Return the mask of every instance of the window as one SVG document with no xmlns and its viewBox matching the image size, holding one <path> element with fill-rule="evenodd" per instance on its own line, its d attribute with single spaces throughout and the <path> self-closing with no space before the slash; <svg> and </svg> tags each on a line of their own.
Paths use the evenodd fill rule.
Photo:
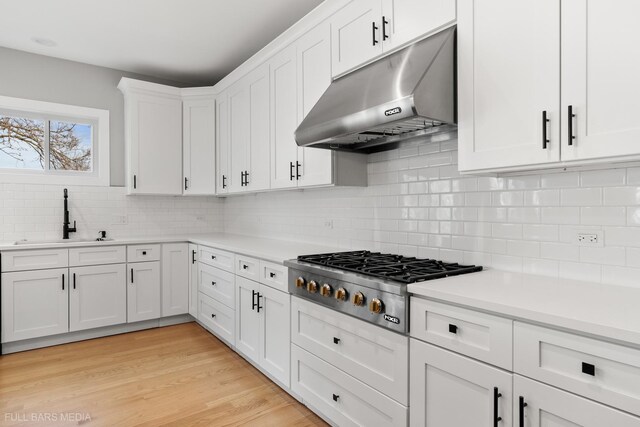
<svg viewBox="0 0 640 427">
<path fill-rule="evenodd" d="M 108 142 L 109 111 L 81 107 L 4 97 L 0 97 L 0 181 L 90 185 L 109 185 Z"/>
</svg>

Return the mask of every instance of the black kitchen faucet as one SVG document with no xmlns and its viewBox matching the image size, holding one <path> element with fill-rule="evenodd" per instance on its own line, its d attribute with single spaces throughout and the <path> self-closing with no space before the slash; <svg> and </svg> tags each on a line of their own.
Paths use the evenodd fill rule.
<svg viewBox="0 0 640 427">
<path fill-rule="evenodd" d="M 70 223 L 68 205 L 68 191 L 65 187 L 64 192 L 64 210 L 63 233 L 63 239 L 69 239 L 69 233 L 77 231 L 76 225 L 76 221 L 74 220 L 74 227 L 69 227 Z"/>
</svg>

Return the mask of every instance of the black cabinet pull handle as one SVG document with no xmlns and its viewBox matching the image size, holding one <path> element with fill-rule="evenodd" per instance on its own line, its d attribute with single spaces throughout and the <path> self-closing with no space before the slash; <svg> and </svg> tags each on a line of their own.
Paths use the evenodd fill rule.
<svg viewBox="0 0 640 427">
<path fill-rule="evenodd" d="M 257 308 L 257 303 L 255 301 L 257 293 L 255 290 L 252 290 L 252 310 L 255 310 L 256 306 Z"/>
<path fill-rule="evenodd" d="M 135 269 L 131 268 L 131 284 L 135 283 L 134 282 L 134 270 Z"/>
<path fill-rule="evenodd" d="M 300 163 L 296 161 L 296 180 L 298 180 L 302 177 L 301 176 L 299 172 L 300 167 L 302 166 L 301 163 Z"/>
<path fill-rule="evenodd" d="M 224 175 L 222 175 L 222 188 L 225 189 L 227 185 L 226 182 L 226 176 Z"/>
<path fill-rule="evenodd" d="M 213 318 L 217 317 L 215 316 L 217 315 L 212 313 L 211 316 Z"/>
<path fill-rule="evenodd" d="M 212 260 L 215 260 L 216 258 L 215 254 L 214 256 L 213 254 L 211 257 Z"/>
<path fill-rule="evenodd" d="M 213 281 L 211 282 L 212 286 L 215 286 L 217 282 Z"/>
<path fill-rule="evenodd" d="M 551 142 L 548 138 L 547 132 L 548 124 L 550 121 L 547 116 L 547 112 L 546 110 L 542 112 L 542 147 L 543 149 L 547 149 L 547 144 Z"/>
<path fill-rule="evenodd" d="M 188 178 L 186 177 L 184 178 L 185 182 L 184 189 L 187 190 L 188 188 Z"/>
<path fill-rule="evenodd" d="M 340 396 L 336 394 L 332 394 L 332 398 L 336 403 L 340 397 Z"/>
<path fill-rule="evenodd" d="M 372 45 L 375 46 L 378 42 L 378 40 L 376 40 L 376 32 L 378 29 L 374 20 L 372 23 Z"/>
<path fill-rule="evenodd" d="M 195 264 L 196 260 L 196 250 L 192 250 L 192 264 Z"/>
<path fill-rule="evenodd" d="M 585 375 L 595 376 L 595 365 L 583 362 L 582 363 L 582 373 L 587 374 Z"/>
<path fill-rule="evenodd" d="M 245 171 L 245 186 L 248 186 L 249 184 L 248 176 L 249 178 L 249 172 L 247 171 Z"/>
<path fill-rule="evenodd" d="M 244 172 L 241 172 L 241 186 L 244 186 L 245 185 L 244 176 Z"/>
<path fill-rule="evenodd" d="M 73 289 L 76 289 L 76 275 L 77 274 L 73 273 Z"/>
<path fill-rule="evenodd" d="M 262 297 L 262 296 L 259 292 L 255 294 L 257 295 L 257 312 L 259 313 L 263 306 L 260 305 L 260 300 Z"/>
<path fill-rule="evenodd" d="M 449 326 L 448 328 L 450 333 L 455 334 L 457 334 L 458 330 L 458 326 L 457 326 L 453 324 L 449 324 Z"/>
<path fill-rule="evenodd" d="M 277 273 L 271 272 L 269 274 L 271 278 L 275 278 L 276 274 Z"/>
<path fill-rule="evenodd" d="M 573 141 L 577 138 L 576 137 L 573 132 L 573 125 L 574 119 L 576 116 L 573 112 L 573 106 L 569 104 L 568 109 L 568 144 L 569 146 L 573 145 Z"/>
<path fill-rule="evenodd" d="M 62 277 L 62 290 L 65 290 L 65 276 L 63 272 Z"/>
<path fill-rule="evenodd" d="M 340 340 L 339 338 L 335 337 L 333 339 L 334 344 L 339 344 Z"/>
<path fill-rule="evenodd" d="M 242 268 L 245 270 L 248 269 L 248 265 L 244 264 L 243 264 Z"/>
<path fill-rule="evenodd" d="M 528 405 L 525 401 L 523 396 L 519 396 L 519 415 L 518 413 L 519 421 L 519 427 L 524 427 L 525 423 L 524 424 L 525 413 L 525 409 Z"/>
<path fill-rule="evenodd" d="M 494 387 L 494 391 L 493 396 L 494 396 L 493 407 L 494 420 L 493 423 L 494 427 L 497 427 L 499 422 L 502 421 L 502 418 L 498 416 L 499 407 L 498 403 L 498 399 L 503 396 L 502 395 L 499 391 L 497 387 Z"/>
<path fill-rule="evenodd" d="M 133 175 L 133 188 L 136 189 L 137 187 L 137 176 L 135 175 Z"/>
<path fill-rule="evenodd" d="M 147 253 L 147 251 L 142 251 L 142 255 L 146 255 Z"/>
<path fill-rule="evenodd" d="M 382 27 L 383 41 L 389 38 L 389 37 L 386 32 L 386 27 L 389 23 L 389 21 L 387 21 L 385 16 L 383 16 L 382 19 Z"/>
<path fill-rule="evenodd" d="M 290 162 L 290 180 L 293 181 L 294 177 L 295 177 L 293 172 L 294 166 L 293 162 Z"/>
</svg>

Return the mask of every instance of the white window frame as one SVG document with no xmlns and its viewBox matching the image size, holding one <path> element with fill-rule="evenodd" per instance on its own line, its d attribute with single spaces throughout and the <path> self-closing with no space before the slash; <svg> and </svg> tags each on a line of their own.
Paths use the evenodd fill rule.
<svg viewBox="0 0 640 427">
<path fill-rule="evenodd" d="M 15 183 L 69 185 L 110 186 L 109 149 L 109 111 L 106 110 L 18 98 L 0 96 L 0 113 L 13 116 L 35 118 L 46 120 L 55 120 L 84 123 L 93 126 L 92 149 L 92 171 L 84 171 L 36 170 L 0 168 L 0 182 Z M 50 162 L 47 157 L 46 162 Z"/>
</svg>

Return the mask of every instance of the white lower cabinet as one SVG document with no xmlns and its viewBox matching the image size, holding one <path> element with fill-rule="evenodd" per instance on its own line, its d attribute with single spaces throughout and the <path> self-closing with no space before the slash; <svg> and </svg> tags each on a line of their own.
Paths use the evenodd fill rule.
<svg viewBox="0 0 640 427">
<path fill-rule="evenodd" d="M 291 348 L 291 370 L 292 374 L 291 387 L 294 392 L 302 398 L 305 404 L 322 414 L 332 422 L 340 426 L 407 426 L 407 408 L 335 367 L 294 344 Z M 452 426 L 445 423 L 434 425 L 436 427 Z M 471 423 L 464 427 L 478 425 Z"/>
<path fill-rule="evenodd" d="M 225 341 L 233 348 L 235 344 L 235 315 L 234 310 L 228 307 L 216 300 L 202 293 L 199 293 L 198 318 L 202 324 L 217 336 Z"/>
<path fill-rule="evenodd" d="M 69 280 L 67 267 L 56 269 L 3 273 L 1 277 L 2 289 L 2 343 L 9 342 L 68 332 L 69 327 L 68 318 L 68 302 Z"/>
<path fill-rule="evenodd" d="M 189 274 L 189 245 L 186 243 L 175 243 L 171 244 L 162 244 L 162 316 L 168 316 L 184 314 L 189 311 L 189 284 L 188 280 Z"/>
<path fill-rule="evenodd" d="M 195 318 L 197 318 L 198 296 L 198 269 L 199 263 L 197 262 L 198 246 L 194 244 L 189 244 L 189 310 L 189 314 Z"/>
<path fill-rule="evenodd" d="M 127 289 L 127 320 L 129 323 L 146 320 L 159 318 L 161 313 L 160 261 L 127 264 L 129 275 Z"/>
<path fill-rule="evenodd" d="M 236 348 L 246 356 L 287 387 L 290 383 L 290 335 L 289 330 L 290 314 L 290 295 L 245 278 L 236 276 L 236 323 L 237 327 Z"/>
<path fill-rule="evenodd" d="M 515 425 L 520 427 L 640 427 L 640 418 L 625 413 L 598 403 L 518 375 L 514 375 L 513 385 L 514 383 L 513 406 L 517 411 L 514 415 Z"/>
<path fill-rule="evenodd" d="M 70 280 L 69 287 L 69 331 L 76 331 L 126 323 L 127 315 L 126 264 L 114 264 L 112 265 L 104 265 L 70 268 L 69 273 Z"/>
<path fill-rule="evenodd" d="M 485 364 L 414 339 L 410 339 L 410 425 L 416 426 L 439 427 L 443 426 L 452 427 L 493 427 L 497 425 L 507 427 L 512 426 L 512 374 Z"/>
</svg>

